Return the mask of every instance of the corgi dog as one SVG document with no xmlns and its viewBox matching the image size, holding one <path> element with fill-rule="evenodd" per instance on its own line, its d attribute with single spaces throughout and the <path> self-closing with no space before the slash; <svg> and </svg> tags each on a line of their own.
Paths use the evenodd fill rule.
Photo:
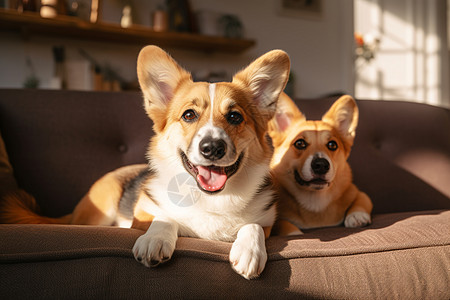
<svg viewBox="0 0 450 300">
<path fill-rule="evenodd" d="M 105 175 L 95 183 L 70 215 L 57 219 L 42 217 L 20 204 L 20 193 L 6 198 L 3 204 L 0 220 L 10 223 L 23 221 L 27 223 L 61 223 L 99 225 L 112 225 L 142 229 L 147 231 L 137 239 L 132 250 L 136 260 L 148 267 L 152 267 L 171 259 L 178 236 L 193 237 L 232 242 L 229 259 L 234 270 L 247 279 L 256 278 L 263 270 L 267 260 L 265 239 L 269 234 L 276 217 L 276 204 L 270 176 L 270 163 L 272 149 L 266 137 L 269 120 L 274 116 L 278 99 L 288 79 L 290 64 L 289 56 L 281 50 L 273 50 L 263 55 L 233 77 L 232 82 L 210 83 L 193 81 L 190 73 L 183 69 L 163 50 L 155 46 L 146 46 L 139 54 L 137 68 L 139 83 L 144 96 L 144 106 L 147 114 L 153 122 L 155 135 L 151 138 L 148 151 L 148 164 L 122 167 Z"/>
<path fill-rule="evenodd" d="M 282 94 L 279 100 L 276 114 L 269 124 L 269 133 L 275 149 L 271 164 L 273 175 L 276 182 L 278 193 L 278 219 L 274 228 L 274 233 L 282 235 L 289 235 L 302 234 L 301 229 L 306 229 L 339 225 L 343 223 L 346 227 L 361 227 L 371 223 L 371 213 L 373 205 L 369 197 L 358 189 L 352 182 L 352 174 L 350 166 L 347 161 L 355 136 L 355 132 L 358 121 L 358 109 L 356 103 L 352 97 L 347 95 L 339 98 L 323 116 L 321 121 L 308 121 L 295 104 L 286 94 Z"/>
</svg>

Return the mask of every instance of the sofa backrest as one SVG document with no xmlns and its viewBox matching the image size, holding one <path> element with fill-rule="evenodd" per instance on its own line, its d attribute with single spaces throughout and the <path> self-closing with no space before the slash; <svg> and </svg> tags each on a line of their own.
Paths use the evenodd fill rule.
<svg viewBox="0 0 450 300">
<path fill-rule="evenodd" d="M 145 154 L 152 131 L 152 123 L 144 111 L 141 93 L 135 92 L 124 92 L 120 93 L 36 90 L 0 90 L 0 128 L 19 186 L 35 196 L 43 213 L 49 216 L 58 216 L 71 212 L 76 204 L 84 195 L 92 184 L 105 173 L 125 165 L 145 162 Z"/>
<path fill-rule="evenodd" d="M 59 216 L 70 212 L 93 183 L 104 174 L 121 166 L 144 162 L 152 125 L 143 108 L 141 92 L 92 92 L 0 89 L 0 127 L 17 181 L 21 187 L 36 197 L 44 215 Z M 358 101 L 360 120 L 350 161 L 353 170 L 355 183 L 374 200 L 374 213 L 450 208 L 450 110 L 422 104 L 402 102 L 372 101 Z M 300 108 L 309 119 L 319 119 L 335 99 L 322 99 L 296 101 Z"/>
</svg>

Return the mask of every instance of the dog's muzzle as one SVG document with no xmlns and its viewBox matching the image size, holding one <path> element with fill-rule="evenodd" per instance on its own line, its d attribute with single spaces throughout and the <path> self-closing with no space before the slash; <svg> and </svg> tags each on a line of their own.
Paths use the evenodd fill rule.
<svg viewBox="0 0 450 300">
<path fill-rule="evenodd" d="M 325 175 L 329 172 L 330 168 L 330 164 L 328 160 L 324 158 L 320 157 L 314 157 L 310 165 L 312 172 L 312 179 L 308 180 L 303 179 L 300 174 L 295 168 L 294 173 L 294 177 L 296 182 L 302 186 L 310 187 L 316 190 L 320 190 L 330 185 L 329 181 L 325 179 Z"/>
<path fill-rule="evenodd" d="M 222 139 L 216 139 L 209 136 L 207 136 L 200 141 L 199 146 L 199 151 L 204 158 L 211 161 L 215 161 L 221 159 L 226 154 L 227 146 L 226 142 Z"/>
<path fill-rule="evenodd" d="M 314 173 L 315 174 L 320 176 L 326 174 L 330 169 L 330 164 L 328 160 L 324 158 L 318 157 L 317 157 L 313 159 L 311 163 L 311 168 Z"/>
<path fill-rule="evenodd" d="M 240 166 L 244 154 L 242 152 L 236 161 L 232 165 L 226 166 L 222 166 L 210 165 L 208 166 L 196 165 L 192 163 L 184 152 L 180 150 L 180 156 L 182 160 L 184 166 L 187 171 L 193 176 L 201 190 L 208 193 L 215 193 L 219 192 L 224 189 L 226 183 L 229 178 L 237 172 Z M 215 149 L 206 149 L 204 150 L 207 155 L 216 157 L 223 156 L 221 150 L 216 147 Z"/>
</svg>

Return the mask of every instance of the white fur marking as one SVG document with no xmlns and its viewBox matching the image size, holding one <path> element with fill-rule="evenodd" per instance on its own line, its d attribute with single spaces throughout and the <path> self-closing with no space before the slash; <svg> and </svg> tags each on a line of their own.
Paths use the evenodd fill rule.
<svg viewBox="0 0 450 300">
<path fill-rule="evenodd" d="M 204 158 L 199 151 L 199 145 L 203 138 L 207 136 L 210 136 L 215 139 L 221 139 L 226 142 L 228 151 L 227 151 L 225 156 L 218 161 L 215 161 L 214 164 L 218 166 L 228 166 L 236 161 L 236 154 L 235 147 L 231 139 L 228 135 L 225 130 L 219 127 L 213 125 L 212 122 L 209 122 L 201 128 L 199 130 L 192 140 L 191 145 L 187 153 L 188 158 L 193 164 L 198 165 L 211 165 L 212 162 Z"/>
<path fill-rule="evenodd" d="M 358 227 L 363 227 L 367 225 L 371 224 L 371 217 L 367 212 L 357 211 L 350 214 L 345 217 L 345 224 L 344 222 L 345 227 L 355 228 Z"/>
<path fill-rule="evenodd" d="M 311 167 L 311 163 L 314 157 L 314 155 L 310 155 L 305 161 L 301 171 L 302 178 L 307 181 L 308 181 L 312 180 L 314 176 Z"/>
<path fill-rule="evenodd" d="M 116 219 L 117 226 L 123 228 L 130 228 L 132 224 L 132 220 L 126 218 L 122 216 L 118 216 Z"/>
<path fill-rule="evenodd" d="M 209 88 L 210 104 L 210 119 L 211 125 L 213 122 L 213 118 L 214 100 L 215 94 L 216 84 L 212 83 L 213 84 L 209 84 Z"/>
</svg>

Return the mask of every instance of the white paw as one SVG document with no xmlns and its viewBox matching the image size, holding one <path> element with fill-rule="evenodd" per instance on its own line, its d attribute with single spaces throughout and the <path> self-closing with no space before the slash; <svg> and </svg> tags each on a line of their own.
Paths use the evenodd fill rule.
<svg viewBox="0 0 450 300">
<path fill-rule="evenodd" d="M 267 256 L 265 244 L 265 238 L 263 230 L 261 226 L 256 224 L 249 224 L 242 227 L 239 231 L 236 239 L 232 246 L 229 258 L 232 266 L 235 271 L 246 279 L 252 279 L 258 277 L 264 269 L 267 260 Z"/>
<path fill-rule="evenodd" d="M 148 231 L 137 239 L 132 250 L 135 258 L 139 262 L 143 264 L 147 267 L 155 267 L 161 263 L 169 261 L 175 249 L 177 237 L 176 231 L 171 230 L 162 226 L 153 226 L 156 222 L 153 222 Z"/>
<path fill-rule="evenodd" d="M 344 223 L 345 227 L 355 228 L 358 227 L 363 227 L 367 225 L 371 224 L 371 215 L 365 212 L 354 212 L 352 213 L 347 215 Z"/>
<path fill-rule="evenodd" d="M 287 234 L 287 236 L 290 236 L 303 235 L 303 232 L 300 230 L 295 230 L 297 231 L 293 231 Z"/>
</svg>

